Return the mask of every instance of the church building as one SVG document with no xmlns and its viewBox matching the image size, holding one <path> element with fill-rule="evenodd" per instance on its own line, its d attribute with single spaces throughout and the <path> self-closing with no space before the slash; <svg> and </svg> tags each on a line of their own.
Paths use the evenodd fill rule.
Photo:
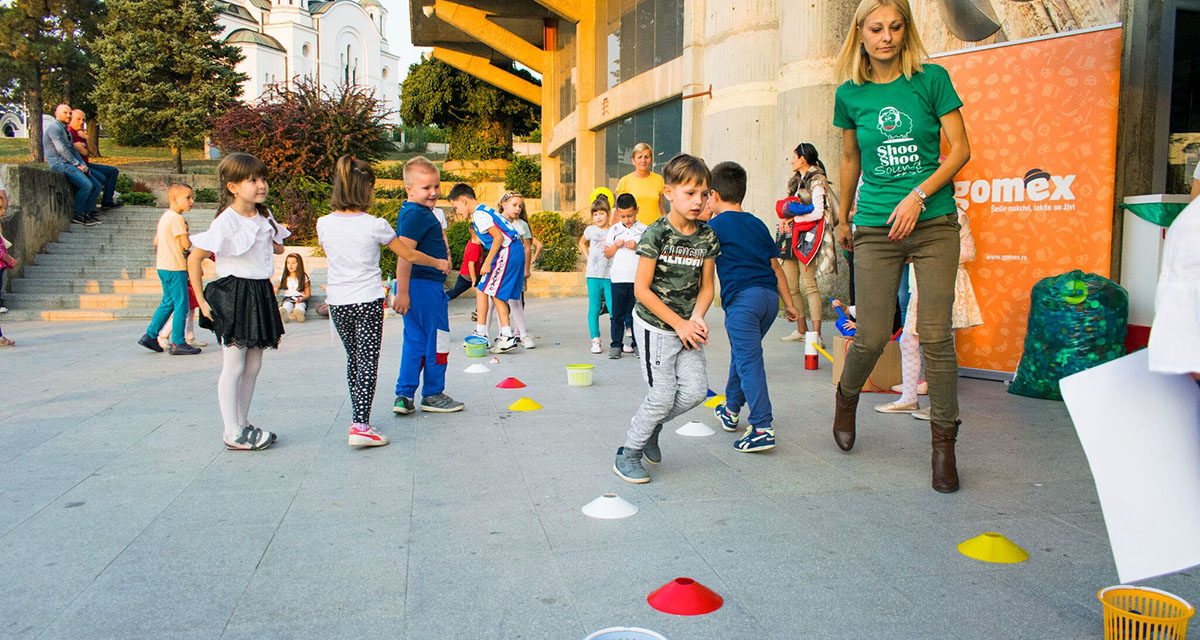
<svg viewBox="0 0 1200 640">
<path fill-rule="evenodd" d="M 224 29 L 219 37 L 241 49 L 245 59 L 236 68 L 248 77 L 244 85 L 243 99 L 253 102 L 266 92 L 268 87 L 304 76 L 313 78 L 329 90 L 344 84 L 364 86 L 374 90 L 386 109 L 394 112 L 387 121 L 399 125 L 399 84 L 403 76 L 398 57 L 389 52 L 385 35 L 388 12 L 379 0 L 214 0 L 218 10 L 218 21 Z"/>
</svg>

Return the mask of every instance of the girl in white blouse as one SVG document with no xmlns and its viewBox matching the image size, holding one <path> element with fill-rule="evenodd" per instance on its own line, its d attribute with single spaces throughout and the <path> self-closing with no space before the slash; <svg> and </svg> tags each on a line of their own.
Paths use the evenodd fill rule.
<svg viewBox="0 0 1200 640">
<path fill-rule="evenodd" d="M 212 330 L 222 347 L 223 363 L 218 382 L 217 395 L 224 428 L 223 440 L 229 450 L 260 450 L 269 447 L 276 440 L 276 434 L 253 426 L 248 419 L 250 405 L 265 348 L 277 348 L 284 330 L 270 280 L 274 270 L 273 255 L 283 253 L 283 242 L 291 233 L 278 224 L 264 204 L 268 192 L 265 164 L 249 154 L 235 153 L 224 157 L 217 168 L 220 191 L 220 212 L 207 231 L 190 236 L 194 249 L 188 258 L 188 270 L 201 314 L 200 326 Z M 202 260 L 214 256 L 218 279 L 202 287 Z"/>
</svg>

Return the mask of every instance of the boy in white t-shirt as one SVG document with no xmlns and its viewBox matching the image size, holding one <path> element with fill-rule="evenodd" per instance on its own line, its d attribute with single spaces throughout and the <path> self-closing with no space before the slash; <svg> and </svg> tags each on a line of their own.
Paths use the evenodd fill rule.
<svg viewBox="0 0 1200 640">
<path fill-rule="evenodd" d="M 619 359 L 623 353 L 637 353 L 636 338 L 631 339 L 631 345 L 623 345 L 625 327 L 632 327 L 632 311 L 636 301 L 634 293 L 634 281 L 638 263 L 637 244 L 646 229 L 645 225 L 637 220 L 638 212 L 637 200 L 632 194 L 622 193 L 617 196 L 614 214 L 619 221 L 610 227 L 606 236 L 604 254 L 611 259 L 609 274 L 612 290 L 610 321 L 611 340 L 609 354 L 609 359 Z"/>
</svg>

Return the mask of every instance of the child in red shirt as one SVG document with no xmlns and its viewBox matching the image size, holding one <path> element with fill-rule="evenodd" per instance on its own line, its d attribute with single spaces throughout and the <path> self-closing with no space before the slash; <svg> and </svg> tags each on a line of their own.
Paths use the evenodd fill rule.
<svg viewBox="0 0 1200 640">
<path fill-rule="evenodd" d="M 448 293 L 449 299 L 453 300 L 468 289 L 477 285 L 484 255 L 481 244 L 476 236 L 472 235 L 464 250 L 460 271 L 454 287 Z"/>
</svg>

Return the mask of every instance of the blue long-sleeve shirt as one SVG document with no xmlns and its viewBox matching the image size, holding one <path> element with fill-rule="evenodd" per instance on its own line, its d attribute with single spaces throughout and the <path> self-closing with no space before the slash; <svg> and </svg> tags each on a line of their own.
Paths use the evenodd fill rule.
<svg viewBox="0 0 1200 640">
<path fill-rule="evenodd" d="M 84 164 L 84 160 L 80 156 L 74 146 L 65 125 L 58 120 L 54 120 L 46 126 L 43 132 L 43 145 L 46 164 L 52 166 L 57 162 L 65 163 L 74 166 Z"/>
</svg>

